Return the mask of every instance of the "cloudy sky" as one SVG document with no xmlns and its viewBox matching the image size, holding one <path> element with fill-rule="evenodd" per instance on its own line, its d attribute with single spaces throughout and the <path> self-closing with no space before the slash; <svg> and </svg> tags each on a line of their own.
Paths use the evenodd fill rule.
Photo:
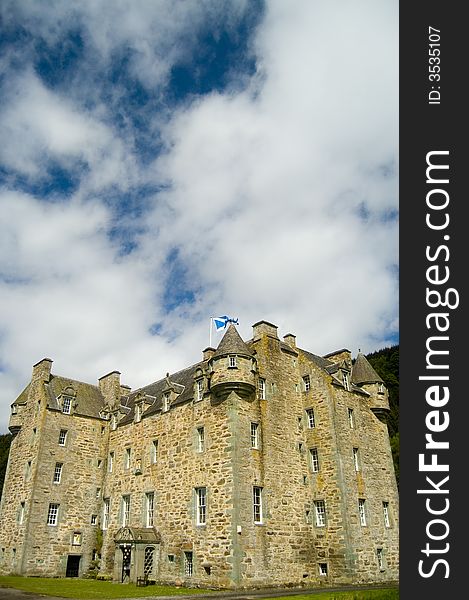
<svg viewBox="0 0 469 600">
<path fill-rule="evenodd" d="M 197 361 L 209 343 L 210 316 L 237 316 L 242 337 L 251 338 L 252 324 L 263 318 L 279 326 L 279 334 L 296 333 L 298 345 L 320 355 L 342 347 L 369 352 L 398 342 L 398 0 L 99 0 L 1 0 L 0 71 L 0 433 L 6 431 L 10 404 L 29 381 L 32 365 L 45 356 L 54 360 L 53 373 L 91 382 L 113 369 L 122 371 L 122 382 L 136 388 Z"/>
</svg>

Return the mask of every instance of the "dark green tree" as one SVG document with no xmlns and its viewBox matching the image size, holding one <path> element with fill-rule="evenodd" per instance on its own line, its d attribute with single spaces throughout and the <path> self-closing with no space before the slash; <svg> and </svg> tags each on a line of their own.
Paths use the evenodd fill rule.
<svg viewBox="0 0 469 600">
<path fill-rule="evenodd" d="M 8 459 L 11 442 L 13 436 L 9 434 L 0 435 L 0 499 L 2 494 L 5 475 Z"/>
</svg>

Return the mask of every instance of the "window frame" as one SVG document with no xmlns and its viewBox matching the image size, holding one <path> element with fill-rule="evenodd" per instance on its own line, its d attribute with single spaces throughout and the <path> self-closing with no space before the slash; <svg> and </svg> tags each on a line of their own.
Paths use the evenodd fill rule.
<svg viewBox="0 0 469 600">
<path fill-rule="evenodd" d="M 259 440 L 260 427 L 258 422 L 251 422 L 250 425 L 250 432 L 251 448 L 254 449 L 259 450 L 260 447 Z"/>
<path fill-rule="evenodd" d="M 67 446 L 66 445 L 68 434 L 68 430 L 66 429 L 60 429 L 59 433 L 58 444 L 59 446 L 63 447 Z"/>
<path fill-rule="evenodd" d="M 360 498 L 358 500 L 358 508 L 360 524 L 363 528 L 367 526 L 366 503 L 366 499 Z"/>
<path fill-rule="evenodd" d="M 311 378 L 309 374 L 307 374 L 302 377 L 303 383 L 303 388 L 305 392 L 306 392 L 310 391 L 311 387 Z"/>
<path fill-rule="evenodd" d="M 325 500 L 315 500 L 314 503 L 315 522 L 315 526 L 319 528 L 326 527 L 327 525 L 327 518 L 326 505 Z"/>
<path fill-rule="evenodd" d="M 207 488 L 204 486 L 200 487 L 195 487 L 195 506 L 196 524 L 198 527 L 202 526 L 206 526 L 207 522 Z"/>
<path fill-rule="evenodd" d="M 266 382 L 265 378 L 263 378 L 259 377 L 258 384 L 258 397 L 261 401 L 266 399 Z"/>
<path fill-rule="evenodd" d="M 150 528 L 154 526 L 154 517 L 155 499 L 155 495 L 154 491 L 150 491 L 145 493 L 145 527 Z"/>
<path fill-rule="evenodd" d="M 383 501 L 382 503 L 383 509 L 383 513 L 384 523 L 386 528 L 390 528 L 391 526 L 390 514 L 389 507 L 389 502 L 387 501 Z"/>
<path fill-rule="evenodd" d="M 253 501 L 253 518 L 254 524 L 258 525 L 262 525 L 264 522 L 263 497 L 263 486 L 253 486 L 253 493 L 252 497 Z"/>
<path fill-rule="evenodd" d="M 53 484 L 57 484 L 56 485 L 60 484 L 63 470 L 64 463 L 62 462 L 56 462 L 55 465 L 53 477 Z"/>
<path fill-rule="evenodd" d="M 130 521 L 130 494 L 126 494 L 121 496 L 121 526 L 124 527 L 129 525 Z"/>
<path fill-rule="evenodd" d="M 59 513 L 60 507 L 60 503 L 57 503 L 53 502 L 49 504 L 47 519 L 47 526 L 57 526 L 58 524 Z"/>
<path fill-rule="evenodd" d="M 305 411 L 307 419 L 308 429 L 312 429 L 316 428 L 316 417 L 315 413 L 314 408 L 310 407 L 310 408 L 305 409 Z"/>
<path fill-rule="evenodd" d="M 309 449 L 310 465 L 311 471 L 314 473 L 318 473 L 320 469 L 319 458 L 318 450 L 317 447 L 313 447 Z"/>
<path fill-rule="evenodd" d="M 196 432 L 197 440 L 196 439 L 197 447 L 197 453 L 201 453 L 205 452 L 206 447 L 205 438 L 205 428 L 204 426 L 200 426 L 196 428 Z"/>
</svg>

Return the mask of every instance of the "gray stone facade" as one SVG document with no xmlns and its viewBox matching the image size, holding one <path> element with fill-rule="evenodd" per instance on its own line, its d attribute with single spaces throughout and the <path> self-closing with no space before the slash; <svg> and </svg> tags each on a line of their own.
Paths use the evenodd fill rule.
<svg viewBox="0 0 469 600">
<path fill-rule="evenodd" d="M 341 583 L 395 582 L 398 578 L 398 497 L 387 429 L 383 416 L 389 408 L 386 387 L 361 353 L 353 363 L 348 349 L 320 357 L 297 347 L 295 336 L 290 334 L 279 340 L 276 327 L 264 321 L 253 326 L 253 338 L 245 343 L 231 324 L 217 349 L 205 349 L 201 362 L 135 391 L 121 384 L 119 372 L 108 373 L 95 386 L 52 374 L 50 358 L 35 364 L 31 381 L 12 406 L 10 429 L 14 433 L 0 511 L 0 573 L 53 576 L 82 576 L 98 561 L 101 575 L 125 582 L 145 577 L 159 582 L 222 588 L 242 588 L 282 585 L 335 585 Z"/>
</svg>

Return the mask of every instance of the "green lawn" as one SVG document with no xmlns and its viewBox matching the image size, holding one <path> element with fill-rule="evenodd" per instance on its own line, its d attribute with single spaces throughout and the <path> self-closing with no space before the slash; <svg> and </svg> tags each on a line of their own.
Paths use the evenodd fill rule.
<svg viewBox="0 0 469 600">
<path fill-rule="evenodd" d="M 24 591 L 53 596 L 59 596 L 69 598 L 82 598 L 88 600 L 123 598 L 136 598 L 160 595 L 171 595 L 194 594 L 207 592 L 207 590 L 192 588 L 182 588 L 170 586 L 150 585 L 146 587 L 138 587 L 134 584 L 119 584 L 103 581 L 98 581 L 90 579 L 44 578 L 13 576 L 0 576 L 0 587 L 10 587 L 20 589 Z"/>
<path fill-rule="evenodd" d="M 9 587 L 40 594 L 70 598 L 82 598 L 88 600 L 105 600 L 116 598 L 139 598 L 151 596 L 173 596 L 185 594 L 198 594 L 213 591 L 194 588 L 187 588 L 168 586 L 153 585 L 145 587 L 137 587 L 133 584 L 118 584 L 110 582 L 82 579 L 44 578 L 13 576 L 1 576 L 0 581 L 0 587 Z M 399 600 L 399 592 L 397 588 L 390 589 L 346 592 L 329 592 L 325 591 L 318 593 L 279 597 L 271 600 Z"/>
</svg>

